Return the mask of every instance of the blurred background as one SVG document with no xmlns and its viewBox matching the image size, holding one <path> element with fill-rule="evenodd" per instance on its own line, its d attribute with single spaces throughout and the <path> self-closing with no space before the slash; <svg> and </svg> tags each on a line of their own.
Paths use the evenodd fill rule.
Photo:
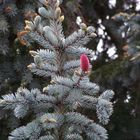
<svg viewBox="0 0 140 140">
<path fill-rule="evenodd" d="M 115 90 L 115 96 L 113 100 L 114 106 L 114 112 L 109 123 L 106 127 L 109 133 L 109 140 L 140 140 L 140 0 L 63 0 L 63 4 L 61 6 L 63 12 L 65 16 L 65 20 L 63 24 L 65 35 L 67 36 L 78 28 L 76 21 L 77 17 L 82 19 L 86 24 L 94 26 L 96 30 L 97 37 L 86 46 L 94 51 L 94 57 L 92 62 L 93 70 L 90 76 L 91 81 L 98 83 L 101 87 L 101 90 L 110 89 Z M 38 88 L 42 89 L 46 84 L 47 79 L 43 79 L 31 74 L 27 67 L 33 61 L 28 52 L 31 49 L 36 49 L 40 47 L 36 44 L 28 45 L 25 46 L 24 41 L 20 37 L 20 33 L 24 28 L 24 20 L 28 20 L 34 18 L 38 6 L 39 8 L 39 2 L 32 0 L 0 0 L 0 96 L 10 93 L 16 92 L 17 88 L 21 86 L 31 89 L 32 88 Z M 28 122 L 32 117 L 30 116 L 21 120 L 16 119 L 11 112 L 5 112 L 4 110 L 0 110 L 0 140 L 6 140 L 9 133 L 15 128 Z"/>
</svg>

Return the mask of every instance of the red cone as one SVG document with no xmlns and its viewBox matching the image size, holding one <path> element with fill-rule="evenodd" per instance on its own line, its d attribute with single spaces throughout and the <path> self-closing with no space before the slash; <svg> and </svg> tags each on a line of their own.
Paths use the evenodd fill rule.
<svg viewBox="0 0 140 140">
<path fill-rule="evenodd" d="M 87 56 L 88 55 L 82 54 L 80 57 L 80 68 L 85 72 L 89 70 L 89 64 L 90 66 L 89 60 Z"/>
</svg>

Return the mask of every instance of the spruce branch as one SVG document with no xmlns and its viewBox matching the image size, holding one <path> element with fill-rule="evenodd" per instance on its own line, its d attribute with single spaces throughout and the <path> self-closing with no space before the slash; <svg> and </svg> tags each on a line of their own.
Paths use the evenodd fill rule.
<svg viewBox="0 0 140 140">
<path fill-rule="evenodd" d="M 0 106 L 4 106 L 4 109 L 13 109 L 14 111 L 15 116 L 19 118 L 23 118 L 28 112 L 32 110 L 36 110 L 36 107 L 42 105 L 42 104 L 47 105 L 49 105 L 45 107 L 47 108 L 52 106 L 56 101 L 55 97 L 51 96 L 49 96 L 42 94 L 41 93 L 38 89 L 33 89 L 30 91 L 26 89 L 21 89 L 21 88 L 17 91 L 18 92 L 14 94 L 4 95 L 2 101 L 1 99 L 1 103 Z"/>
<path fill-rule="evenodd" d="M 108 90 L 99 95 L 100 87 L 96 83 L 92 83 L 89 79 L 89 75 L 91 70 L 90 60 L 89 59 L 93 57 L 93 51 L 84 47 L 88 42 L 96 36 L 94 27 L 88 26 L 82 22 L 79 23 L 79 30 L 73 33 L 67 37 L 64 36 L 62 24 L 64 17 L 61 11 L 60 4 L 62 3 L 58 0 L 39 0 L 42 4 L 38 10 L 38 14 L 34 14 L 31 19 L 25 21 L 25 30 L 18 34 L 23 44 L 30 44 L 31 41 L 34 41 L 44 48 L 36 51 L 30 51 L 31 56 L 33 57 L 34 62 L 27 67 L 34 73 L 40 76 L 51 77 L 51 81 L 47 86 L 43 88 L 43 92 L 40 92 L 40 90 L 36 89 L 29 90 L 24 88 L 18 90 L 17 93 L 6 95 L 0 101 L 0 106 L 6 109 L 10 109 L 14 110 L 14 115 L 18 118 L 22 118 L 28 113 L 32 111 L 35 115 L 34 120 L 30 123 L 25 126 L 20 127 L 11 132 L 9 139 L 12 140 L 36 139 L 43 140 L 81 140 L 85 139 L 92 140 L 106 140 L 108 136 L 105 128 L 98 124 L 93 120 L 84 115 L 84 113 L 79 110 L 79 107 L 88 109 L 92 110 L 96 110 L 97 116 L 100 122 L 104 124 L 108 123 L 110 115 L 111 115 L 113 110 L 111 100 L 114 94 L 111 90 Z M 28 36 L 31 40 L 26 40 Z"/>
</svg>

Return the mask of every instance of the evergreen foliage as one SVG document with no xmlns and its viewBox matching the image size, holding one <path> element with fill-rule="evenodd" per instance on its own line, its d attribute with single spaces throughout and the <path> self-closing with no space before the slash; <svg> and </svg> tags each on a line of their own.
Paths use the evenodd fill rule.
<svg viewBox="0 0 140 140">
<path fill-rule="evenodd" d="M 27 52 L 28 52 L 29 48 L 22 48 L 18 38 L 16 38 L 17 34 L 20 39 L 20 31 L 24 30 L 24 20 L 27 19 L 32 19 L 35 13 L 35 10 L 38 6 L 39 2 L 34 3 L 36 4 L 30 4 L 33 2 L 30 0 L 31 1 L 25 0 L 21 1 L 13 0 L 1 0 L 0 3 L 0 61 L 0 67 L 1 65 L 0 74 L 0 90 L 1 94 L 5 94 L 14 91 L 20 86 L 20 84 L 24 86 L 27 85 L 30 87 L 34 87 L 38 85 L 40 86 L 40 85 L 38 81 L 40 80 L 34 80 L 33 84 L 31 81 L 33 80 L 33 76 L 29 70 L 27 70 L 27 65 L 31 62 L 32 58 L 29 56 Z"/>
<path fill-rule="evenodd" d="M 93 51 L 84 47 L 85 43 L 86 44 L 96 36 L 94 27 L 88 26 L 82 22 L 79 23 L 79 29 L 67 37 L 64 36 L 62 24 L 64 17 L 61 12 L 60 5 L 62 1 L 56 0 L 39 0 L 40 2 L 38 12 L 31 20 L 25 20 L 26 26 L 24 31 L 20 32 L 20 39 L 23 44 L 30 45 L 33 41 L 40 45 L 43 49 L 39 49 L 36 51 L 29 51 L 34 60 L 34 62 L 27 67 L 35 74 L 46 78 L 51 77 L 50 85 L 45 86 L 41 92 L 39 89 L 33 89 L 29 90 L 25 88 L 19 88 L 16 93 L 4 95 L 0 101 L 0 107 L 7 110 L 11 109 L 14 111 L 14 115 L 19 119 L 24 117 L 30 113 L 34 114 L 32 121 L 25 126 L 18 127 L 10 133 L 9 140 L 24 140 L 28 139 L 33 140 L 80 140 L 84 139 L 89 140 L 106 140 L 108 137 L 107 130 L 102 125 L 108 124 L 109 118 L 113 110 L 111 100 L 113 98 L 114 92 L 110 89 L 100 94 L 100 87 L 96 83 L 92 83 L 89 79 L 89 75 L 91 67 L 88 60 L 93 58 Z M 94 112 L 92 117 L 86 116 L 81 109 L 88 109 Z M 80 56 L 84 54 L 87 58 L 79 61 Z M 13 11 L 10 16 L 16 15 L 16 7 Z M 97 113 L 97 118 L 95 117 Z"/>
</svg>

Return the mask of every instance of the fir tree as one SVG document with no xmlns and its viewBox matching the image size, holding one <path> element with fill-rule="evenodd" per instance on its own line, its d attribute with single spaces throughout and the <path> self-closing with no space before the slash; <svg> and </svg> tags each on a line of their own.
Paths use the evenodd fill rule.
<svg viewBox="0 0 140 140">
<path fill-rule="evenodd" d="M 27 139 L 34 140 L 84 140 L 82 139 L 91 140 L 106 140 L 108 137 L 106 129 L 102 125 L 106 125 L 113 110 L 112 108 L 112 104 L 110 101 L 115 93 L 111 90 L 107 90 L 100 94 L 100 90 L 99 86 L 95 83 L 90 82 L 89 77 L 91 66 L 89 61 L 93 56 L 93 51 L 84 47 L 90 40 L 96 36 L 94 27 L 88 26 L 80 20 L 79 25 L 79 30 L 74 32 L 69 36 L 65 38 L 63 31 L 62 24 L 64 17 L 59 6 L 62 2 L 58 0 L 40 0 L 42 6 L 38 10 L 39 15 L 38 15 L 31 21 L 27 20 L 25 21 L 26 25 L 25 30 L 19 35 L 25 35 L 24 37 L 20 36 L 20 40 L 24 43 L 28 43 L 29 44 L 34 41 L 38 43 L 43 49 L 35 51 L 30 51 L 30 53 L 34 59 L 34 63 L 31 64 L 27 67 L 35 74 L 45 77 L 51 77 L 50 85 L 45 86 L 41 92 L 39 89 L 33 89 L 30 91 L 25 88 L 19 88 L 16 93 L 4 95 L 0 101 L 0 106 L 6 109 L 10 109 L 14 110 L 14 115 L 18 118 L 22 118 L 29 113 L 33 113 L 34 115 L 33 120 L 25 126 L 21 126 L 10 133 L 9 140 L 23 140 Z M 95 113 L 94 112 L 93 117 L 89 117 L 85 115 L 83 109 L 86 109 L 90 111 L 96 112 L 98 119 L 94 119 Z"/>
</svg>

